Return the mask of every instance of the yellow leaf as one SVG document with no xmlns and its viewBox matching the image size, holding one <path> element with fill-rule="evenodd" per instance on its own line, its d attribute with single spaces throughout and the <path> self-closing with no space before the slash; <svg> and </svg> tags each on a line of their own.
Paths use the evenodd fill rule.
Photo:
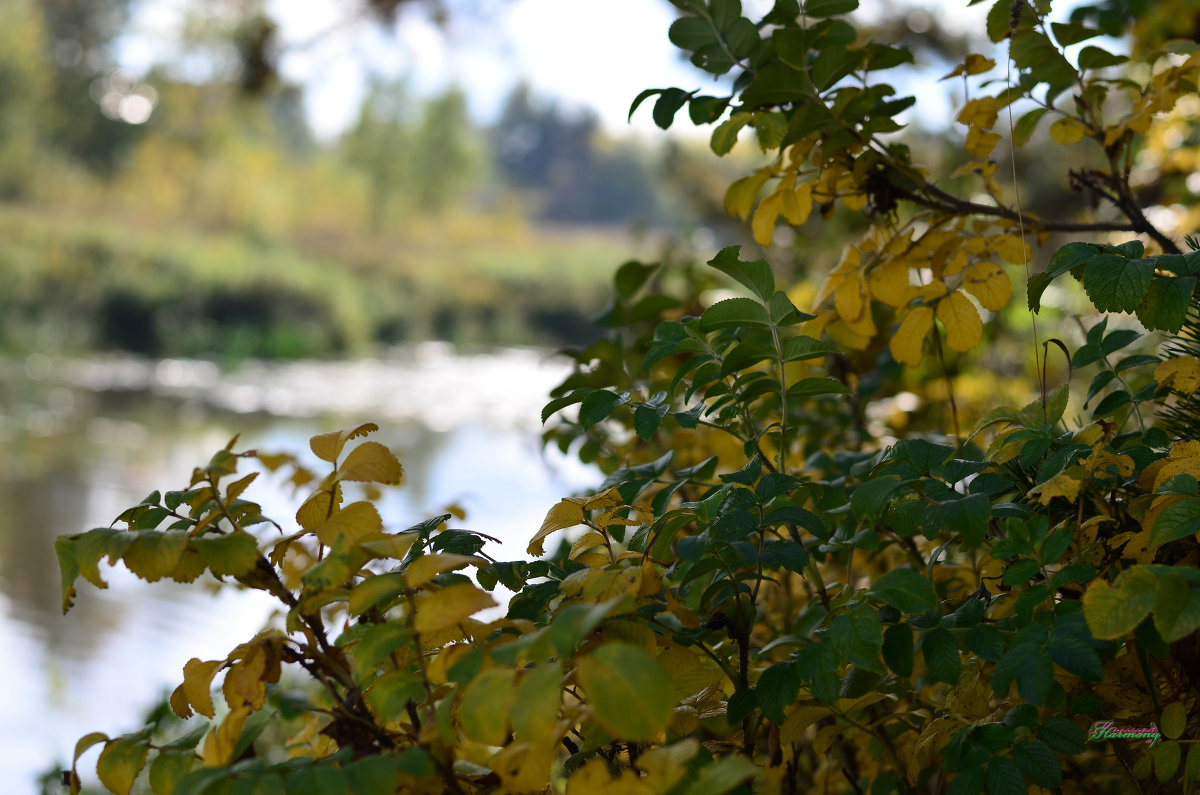
<svg viewBox="0 0 1200 795">
<path fill-rule="evenodd" d="M 979 127 L 972 126 L 968 131 L 964 144 L 964 149 L 973 156 L 979 159 L 986 159 L 1000 140 L 1000 134 L 986 131 Z"/>
<path fill-rule="evenodd" d="M 568 558 L 574 561 L 581 554 L 598 546 L 605 544 L 605 536 L 595 531 L 589 531 L 582 536 L 572 545 Z"/>
<path fill-rule="evenodd" d="M 856 275 L 847 278 L 836 291 L 834 297 L 835 308 L 839 316 L 845 321 L 853 321 L 859 318 L 863 313 L 865 305 L 863 283 L 861 275 Z"/>
<path fill-rule="evenodd" d="M 1168 359 L 1157 365 L 1154 371 L 1155 379 L 1161 387 L 1170 387 L 1179 392 L 1188 395 L 1200 387 L 1200 360 L 1190 356 L 1179 356 Z"/>
<path fill-rule="evenodd" d="M 463 732 L 468 738 L 487 745 L 498 746 L 503 745 L 508 733 L 508 717 L 515 693 L 513 687 L 515 671 L 510 668 L 492 668 L 475 676 L 462 692 L 459 711 L 460 721 Z"/>
<path fill-rule="evenodd" d="M 555 754 L 556 737 L 552 742 L 546 742 L 544 738 L 539 738 L 542 742 L 519 741 L 512 743 L 497 753 L 488 761 L 488 765 L 499 777 L 504 791 L 513 795 L 530 795 L 543 792 L 550 777 Z"/>
<path fill-rule="evenodd" d="M 338 479 L 345 481 L 358 481 L 398 485 L 403 477 L 403 468 L 393 453 L 385 446 L 377 442 L 364 442 L 352 450 L 346 457 L 342 465 L 338 470 Z"/>
<path fill-rule="evenodd" d="M 620 775 L 615 779 L 610 775 L 608 765 L 603 759 L 594 758 L 573 773 L 567 782 L 566 795 L 613 795 L 617 793 L 632 795 L 653 795 L 657 792 L 640 779 L 633 771 L 626 769 L 621 770 Z"/>
<path fill-rule="evenodd" d="M 1153 490 L 1157 491 L 1164 482 L 1179 474 L 1188 474 L 1200 480 L 1200 441 L 1188 440 L 1178 442 L 1172 446 L 1165 461 L 1154 462 L 1159 465 L 1154 472 Z"/>
<path fill-rule="evenodd" d="M 360 544 L 360 548 L 366 550 L 376 557 L 385 557 L 397 560 L 403 559 L 417 538 L 417 532 L 405 532 L 364 541 Z"/>
<path fill-rule="evenodd" d="M 335 511 L 327 520 L 316 526 L 314 531 L 319 541 L 324 544 L 331 547 L 339 536 L 343 536 L 352 545 L 362 538 L 383 532 L 383 524 L 377 509 L 369 502 L 360 501 L 349 504 L 345 508 Z"/>
<path fill-rule="evenodd" d="M 770 176 L 770 171 L 767 167 L 756 171 L 751 175 L 737 180 L 727 189 L 724 199 L 724 206 L 727 214 L 744 220 L 748 217 L 762 187 Z"/>
<path fill-rule="evenodd" d="M 1081 477 L 1085 474 L 1079 466 L 1073 466 L 1062 472 L 1031 490 L 1030 494 L 1036 493 L 1040 504 L 1047 507 L 1055 497 L 1062 497 L 1072 504 L 1077 500 L 1082 484 Z"/>
<path fill-rule="evenodd" d="M 886 262 L 872 270 L 868 277 L 868 282 L 871 295 L 877 300 L 891 307 L 898 308 L 905 306 L 911 299 L 915 291 L 909 281 L 909 266 L 907 262 L 898 260 Z"/>
<path fill-rule="evenodd" d="M 329 517 L 333 500 L 330 491 L 322 488 L 308 497 L 298 510 L 295 517 L 298 525 L 306 530 L 310 530 L 317 527 Z M 338 502 L 340 503 L 340 493 Z"/>
<path fill-rule="evenodd" d="M 585 499 L 575 499 L 574 501 L 579 502 L 585 511 L 590 511 L 605 508 L 615 507 L 620 505 L 624 502 L 617 487 L 612 487 Z"/>
<path fill-rule="evenodd" d="M 760 202 L 754 214 L 751 226 L 754 240 L 760 245 L 765 247 L 771 244 L 775 225 L 782 206 L 782 195 L 777 192 L 768 196 Z"/>
<path fill-rule="evenodd" d="M 971 53 L 967 55 L 964 63 L 959 65 L 952 71 L 941 78 L 943 80 L 965 74 L 968 75 L 977 75 L 991 70 L 995 65 L 995 61 L 980 54 Z"/>
<path fill-rule="evenodd" d="M 963 277 L 963 287 L 978 299 L 984 308 L 994 312 L 998 311 L 1006 305 L 1011 296 L 1011 283 L 1003 268 L 995 263 L 979 263 L 967 269 Z"/>
<path fill-rule="evenodd" d="M 1051 139 L 1055 142 L 1062 145 L 1071 145 L 1081 141 L 1088 128 L 1072 117 L 1064 117 L 1050 125 L 1049 132 Z"/>
<path fill-rule="evenodd" d="M 999 107 L 995 97 L 980 97 L 967 102 L 957 116 L 957 121 L 966 126 L 980 129 L 980 131 L 992 129 L 997 119 Z"/>
<path fill-rule="evenodd" d="M 220 767 L 229 765 L 233 760 L 233 755 L 246 720 L 252 710 L 247 706 L 242 706 L 232 710 L 218 726 L 208 733 L 205 739 L 202 754 L 203 764 L 208 767 Z"/>
<path fill-rule="evenodd" d="M 1004 235 L 988 238 L 988 249 L 1003 261 L 1013 264 L 1024 264 L 1031 254 L 1027 243 L 1017 236 L 1013 235 Z"/>
<path fill-rule="evenodd" d="M 928 303 L 940 298 L 948 292 L 946 284 L 940 280 L 934 280 L 929 284 L 920 286 L 917 291 L 918 296 Z"/>
<path fill-rule="evenodd" d="M 948 346 L 955 351 L 964 352 L 972 349 L 980 341 L 982 334 L 982 322 L 976 309 L 961 292 L 955 291 L 941 299 L 937 305 L 936 316 L 946 329 Z"/>
<path fill-rule="evenodd" d="M 782 193 L 781 212 L 788 223 L 798 226 L 805 224 L 811 213 L 813 205 L 812 194 L 812 184 L 807 182 Z"/>
<path fill-rule="evenodd" d="M 539 530 L 531 540 L 527 549 L 527 554 L 534 556 L 540 556 L 544 554 L 544 539 L 555 531 L 582 524 L 585 518 L 583 506 L 575 501 L 563 498 L 548 512 Z"/>
<path fill-rule="evenodd" d="M 916 786 L 921 770 L 930 765 L 945 746 L 950 737 L 960 726 L 959 722 L 951 717 L 944 716 L 936 718 L 927 724 L 915 743 L 910 746 L 907 756 L 907 778 L 911 786 Z"/>
<path fill-rule="evenodd" d="M 468 565 L 480 566 L 487 563 L 480 557 L 450 553 L 429 553 L 417 557 L 409 563 L 405 571 L 406 580 L 410 588 L 417 588 L 431 580 L 437 574 L 461 568 Z"/>
<path fill-rule="evenodd" d="M 968 252 L 962 248 L 952 251 L 940 271 L 940 277 L 945 278 L 956 274 L 964 270 L 969 262 Z M 939 273 L 935 268 L 935 274 Z"/>
<path fill-rule="evenodd" d="M 812 705 L 800 705 L 789 713 L 780 730 L 780 741 L 786 745 L 799 741 L 807 728 L 819 720 L 833 714 L 832 709 L 826 706 Z"/>
<path fill-rule="evenodd" d="M 264 702 L 266 685 L 278 682 L 281 671 L 281 653 L 283 636 L 276 631 L 266 631 L 251 641 L 240 645 L 231 653 L 230 658 L 237 660 L 231 666 L 221 687 L 227 704 L 233 709 L 247 704 L 253 709 L 260 709 Z"/>
<path fill-rule="evenodd" d="M 321 459 L 328 462 L 334 462 L 340 454 L 346 442 L 355 438 L 367 435 L 379 429 L 375 423 L 365 423 L 354 428 L 341 430 L 315 436 L 310 439 L 310 449 Z"/>
<path fill-rule="evenodd" d="M 918 366 L 923 358 L 923 343 L 932 326 L 934 313 L 929 306 L 918 306 L 911 309 L 901 323 L 896 333 L 889 342 L 889 348 L 896 361 L 911 366 Z"/>
<path fill-rule="evenodd" d="M 490 595 L 469 583 L 458 583 L 441 589 L 435 592 L 422 592 L 424 595 L 415 606 L 416 614 L 414 621 L 414 629 L 421 634 L 430 634 L 457 624 L 480 610 L 495 606 L 496 602 Z"/>
<path fill-rule="evenodd" d="M 220 660 L 202 661 L 197 658 L 192 658 L 183 666 L 184 678 L 182 683 L 171 695 L 170 704 L 175 714 L 184 719 L 190 716 L 193 707 L 197 713 L 209 718 L 214 718 L 214 708 L 211 697 L 212 680 L 225 661 Z"/>
</svg>

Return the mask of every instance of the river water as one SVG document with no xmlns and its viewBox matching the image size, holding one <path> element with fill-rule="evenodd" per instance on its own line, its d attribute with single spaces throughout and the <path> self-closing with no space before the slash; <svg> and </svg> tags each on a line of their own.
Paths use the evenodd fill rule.
<svg viewBox="0 0 1200 795">
<path fill-rule="evenodd" d="M 59 535 L 110 525 L 116 515 L 152 491 L 186 487 L 191 471 L 240 432 L 237 448 L 308 453 L 309 436 L 373 420 L 382 429 L 372 437 L 392 447 L 406 468 L 404 486 L 389 491 L 380 507 L 387 529 L 405 528 L 453 503 L 468 511 L 462 526 L 502 539 L 500 559 L 524 559 L 524 547 L 551 505 L 564 495 L 595 486 L 601 478 L 594 470 L 538 445 L 539 415 L 549 389 L 566 373 L 566 364 L 538 350 L 509 350 L 463 357 L 438 344 L 425 344 L 374 359 L 349 362 L 249 363 L 226 374 L 207 361 L 150 361 L 119 357 L 59 362 L 39 355 L 0 362 L 0 683 L 0 778 L 5 793 L 35 792 L 36 776 L 69 761 L 76 739 L 93 730 L 113 735 L 137 729 L 144 711 L 178 684 L 188 658 L 219 659 L 268 621 L 275 604 L 261 594 L 228 587 L 214 594 L 197 587 L 141 581 L 123 568 L 101 568 L 110 588 L 101 591 L 80 579 L 75 607 L 64 617 L 53 540 Z M 286 527 L 297 502 L 276 478 L 260 477 L 247 494 Z M 95 748 L 80 767 L 94 766 Z"/>
</svg>

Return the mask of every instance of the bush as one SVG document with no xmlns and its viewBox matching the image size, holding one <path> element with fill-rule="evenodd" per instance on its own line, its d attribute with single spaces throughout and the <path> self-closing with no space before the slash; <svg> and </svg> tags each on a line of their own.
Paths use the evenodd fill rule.
<svg viewBox="0 0 1200 795">
<path fill-rule="evenodd" d="M 685 103 L 694 121 L 716 122 L 735 99 L 739 104 L 714 132 L 713 149 L 725 152 L 747 125 L 776 160 L 731 187 L 726 201 L 767 245 L 779 217 L 797 226 L 841 203 L 871 220 L 804 313 L 768 264 L 726 247 L 702 271 L 629 262 L 616 273 L 606 336 L 575 356 L 577 366 L 545 407 L 546 437 L 607 473 L 598 493 L 561 499 L 529 541 L 529 562 L 489 557 L 483 533 L 451 527 L 448 514 L 388 533 L 370 491 L 401 480 L 402 466 L 363 426 L 313 437 L 311 449 L 329 469 L 312 473 L 291 456 L 222 450 L 179 491 L 152 494 L 109 527 L 58 539 L 66 610 L 79 576 L 103 588 L 98 562 L 123 563 L 142 578 L 193 581 L 206 571 L 276 596 L 287 616 L 219 660 L 190 660 L 169 707 L 196 726 L 180 736 L 165 717 L 128 736 L 87 735 L 75 755 L 103 743 L 96 771 L 110 791 L 128 793 L 144 768 L 154 793 L 316 792 L 859 792 L 1179 791 L 1200 777 L 1200 752 L 1184 738 L 1197 710 L 1197 631 L 1200 627 L 1200 454 L 1192 395 L 1200 385 L 1195 288 L 1200 259 L 1148 222 L 1122 163 L 1185 90 L 1195 91 L 1200 55 L 1151 53 L 1137 83 L 1106 77 L 1123 57 L 1085 47 L 1076 68 L 1060 51 L 1097 33 L 1088 16 L 1046 26 L 1041 4 L 997 2 L 987 20 L 993 41 L 1010 40 L 1011 78 L 965 106 L 967 168 L 994 196 L 997 111 L 1017 102 L 1041 103 L 1012 128 L 1020 144 L 1063 92 L 1075 92 L 1049 133 L 1060 146 L 1097 143 L 1109 164 L 1070 176 L 1120 215 L 1080 221 L 1028 218 L 1017 208 L 959 198 L 933 183 L 889 134 L 906 103 L 867 78 L 910 59 L 895 45 L 859 41 L 841 15 L 855 0 L 784 1 L 756 25 L 730 0 L 676 0 L 684 14 L 670 34 L 706 70 L 741 70 L 736 99 L 655 88 L 654 116 L 664 127 Z M 1028 283 L 1027 302 L 1036 313 L 1050 283 L 1072 273 L 1098 311 L 1129 315 L 1175 336 L 1164 357 L 1131 349 L 1142 333 L 1101 317 L 1076 347 L 1054 337 L 1039 345 L 1038 391 L 1025 406 L 992 406 L 964 439 L 948 383 L 953 432 L 914 434 L 882 445 L 863 420 L 909 370 L 952 362 L 982 340 L 984 315 L 1008 305 L 1011 283 L 999 260 L 1018 264 L 1031 255 L 1023 237 L 1057 231 L 1138 233 L 1138 240 L 1069 243 Z M 275 523 L 242 496 L 257 474 L 240 475 L 239 464 L 253 458 L 309 491 L 293 522 Z M 1094 372 L 1081 406 L 1046 363 L 1052 341 L 1077 370 Z M 285 668 L 301 669 L 317 686 L 303 696 L 279 687 Z M 996 64 L 969 54 L 953 76 L 984 75 Z M 497 584 L 514 592 L 504 617 L 476 617 L 497 605 Z M 1131 110 L 1107 125 L 1104 116 L 1124 96 Z M 368 484 L 367 499 L 348 501 L 354 483 Z"/>
</svg>

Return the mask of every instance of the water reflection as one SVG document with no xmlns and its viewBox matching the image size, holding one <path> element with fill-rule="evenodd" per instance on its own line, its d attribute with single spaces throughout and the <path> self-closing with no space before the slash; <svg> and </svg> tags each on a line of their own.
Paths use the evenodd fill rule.
<svg viewBox="0 0 1200 795">
<path fill-rule="evenodd" d="M 75 607 L 64 617 L 53 540 L 58 535 L 105 525 L 152 490 L 184 487 L 193 469 L 240 431 L 240 447 L 305 452 L 309 435 L 371 419 L 382 425 L 376 438 L 396 450 L 406 468 L 405 485 L 388 493 L 380 509 L 389 528 L 404 527 L 454 502 L 469 511 L 465 526 L 505 540 L 503 556 L 518 557 L 550 504 L 566 493 L 594 484 L 599 478 L 589 469 L 556 456 L 542 459 L 535 432 L 546 390 L 563 374 L 562 366 L 533 351 L 518 351 L 461 359 L 428 347 L 369 362 L 254 365 L 224 376 L 207 362 L 119 360 L 52 362 L 42 357 L 0 364 L 0 649 L 0 680 L 6 683 L 0 726 L 0 781 L 21 783 L 5 792 L 33 792 L 32 776 L 69 757 L 75 740 L 91 730 L 118 733 L 134 729 L 142 710 L 176 684 L 187 658 L 220 658 L 266 621 L 275 604 L 261 594 L 226 589 L 215 599 L 194 587 L 140 581 L 123 568 L 101 570 L 110 587 L 102 592 L 81 580 Z M 268 515 L 288 519 L 297 502 L 276 478 L 260 478 L 247 496 L 262 502 Z"/>
</svg>

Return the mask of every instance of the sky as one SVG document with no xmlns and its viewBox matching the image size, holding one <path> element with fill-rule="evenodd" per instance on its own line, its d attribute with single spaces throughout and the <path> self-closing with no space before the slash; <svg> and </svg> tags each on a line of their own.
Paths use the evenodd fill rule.
<svg viewBox="0 0 1200 795">
<path fill-rule="evenodd" d="M 485 11 L 453 14 L 447 27 L 439 28 L 418 5 L 401 12 L 398 24 L 388 32 L 354 14 L 354 0 L 267 0 L 268 11 L 279 25 L 284 54 L 279 65 L 284 78 L 304 86 L 310 121 L 319 138 L 331 140 L 354 123 L 371 74 L 407 78 L 416 93 L 428 96 L 456 84 L 465 90 L 474 118 L 484 123 L 494 120 L 508 92 L 520 79 L 530 83 L 536 94 L 595 112 L 609 132 L 633 131 L 658 137 L 648 103 L 627 123 L 628 106 L 642 89 L 656 87 L 713 90 L 713 78 L 688 64 L 666 35 L 676 11 L 666 0 L 606 0 L 602 4 L 583 0 L 448 0 L 448 5 Z M 178 29 L 187 0 L 143 0 L 138 9 L 133 35 L 126 37 L 118 57 L 135 76 L 156 62 L 180 62 L 170 43 Z M 979 30 L 989 5 L 983 2 L 966 9 L 964 0 L 860 0 L 865 18 L 910 9 L 907 13 L 933 15 L 953 30 Z M 951 86 L 927 84 L 920 88 L 922 117 L 951 119 Z M 772 0 L 743 0 L 744 13 L 752 19 L 768 10 Z M 677 126 L 682 132 L 692 129 L 685 123 Z"/>
</svg>

